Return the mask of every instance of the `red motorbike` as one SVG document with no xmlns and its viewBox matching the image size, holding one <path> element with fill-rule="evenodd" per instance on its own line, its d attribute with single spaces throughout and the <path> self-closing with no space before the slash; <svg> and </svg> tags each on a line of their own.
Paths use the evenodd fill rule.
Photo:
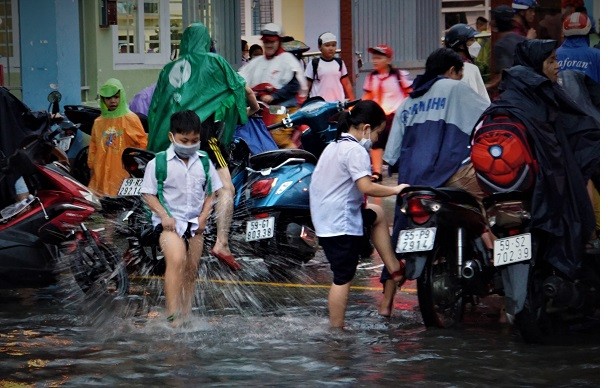
<svg viewBox="0 0 608 388">
<path fill-rule="evenodd" d="M 32 139 L 6 159 L 0 175 L 1 180 L 14 181 L 20 177 L 24 180 L 30 193 L 27 199 L 10 205 L 0 211 L 0 288 L 39 288 L 54 284 L 58 279 L 58 275 L 66 269 L 70 270 L 79 286 L 85 293 L 93 289 L 101 289 L 105 292 L 122 295 L 128 291 L 129 283 L 127 273 L 121 258 L 110 245 L 104 242 L 98 230 L 90 230 L 85 223 L 94 212 L 102 209 L 99 199 L 86 187 L 74 179 L 63 164 L 55 160 L 49 162 L 49 155 L 64 152 L 58 149 L 54 139 L 57 133 L 46 129 L 42 134 Z M 6 200 L 7 193 L 3 193 Z"/>
</svg>

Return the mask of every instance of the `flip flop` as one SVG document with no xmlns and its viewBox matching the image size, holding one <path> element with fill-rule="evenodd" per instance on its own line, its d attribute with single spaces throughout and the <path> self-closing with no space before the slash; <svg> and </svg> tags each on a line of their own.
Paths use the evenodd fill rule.
<svg viewBox="0 0 608 388">
<path fill-rule="evenodd" d="M 241 268 L 240 264 L 236 261 L 234 255 L 230 254 L 222 254 L 222 253 L 211 250 L 211 254 L 227 265 L 233 270 L 236 271 L 241 269 Z"/>
</svg>

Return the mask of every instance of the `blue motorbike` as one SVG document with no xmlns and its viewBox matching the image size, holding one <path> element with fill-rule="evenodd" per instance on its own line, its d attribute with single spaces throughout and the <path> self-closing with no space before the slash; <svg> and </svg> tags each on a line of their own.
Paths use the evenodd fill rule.
<svg viewBox="0 0 608 388">
<path fill-rule="evenodd" d="M 248 175 L 244 193 L 244 199 L 239 206 L 248 214 L 244 224 L 244 238 L 253 252 L 270 262 L 302 264 L 313 258 L 319 247 L 312 223 L 309 202 L 309 188 L 312 174 L 318 158 L 327 144 L 335 139 L 337 126 L 331 117 L 353 105 L 358 101 L 346 102 L 327 102 L 320 98 L 315 98 L 306 102 L 301 109 L 276 124 L 269 126 L 270 130 L 295 126 L 308 126 L 301 135 L 302 149 L 284 149 L 265 152 L 252 156 L 247 167 Z M 235 214 L 239 210 L 235 206 Z"/>
</svg>

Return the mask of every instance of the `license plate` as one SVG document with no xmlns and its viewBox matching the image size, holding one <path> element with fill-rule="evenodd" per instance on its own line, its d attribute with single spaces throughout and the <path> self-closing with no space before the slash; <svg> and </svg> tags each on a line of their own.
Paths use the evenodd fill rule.
<svg viewBox="0 0 608 388">
<path fill-rule="evenodd" d="M 68 137 L 61 138 L 58 142 L 58 148 L 60 148 L 63 152 L 68 151 L 68 150 L 70 147 L 72 139 L 72 136 L 68 136 Z"/>
<path fill-rule="evenodd" d="M 274 236 L 274 225 L 275 217 L 270 217 L 266 218 L 258 219 L 247 221 L 246 228 L 246 235 L 245 237 L 246 241 L 253 241 L 271 238 Z"/>
<path fill-rule="evenodd" d="M 123 180 L 122 184 L 118 192 L 118 196 L 135 196 L 140 195 L 141 185 L 142 187 L 143 178 L 128 178 Z"/>
<path fill-rule="evenodd" d="M 423 228 L 407 229 L 400 231 L 396 249 L 396 253 L 403 253 L 425 251 L 433 249 L 436 231 L 436 227 L 432 227 L 430 228 Z"/>
<path fill-rule="evenodd" d="M 495 240 L 494 245 L 494 266 L 500 266 L 529 260 L 532 258 L 531 241 L 531 237 L 530 233 L 528 233 Z"/>
</svg>

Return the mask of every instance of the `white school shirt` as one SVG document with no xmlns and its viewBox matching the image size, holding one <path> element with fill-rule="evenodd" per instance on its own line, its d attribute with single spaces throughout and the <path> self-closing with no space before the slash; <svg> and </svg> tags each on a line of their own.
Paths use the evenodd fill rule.
<svg viewBox="0 0 608 388">
<path fill-rule="evenodd" d="M 366 76 L 363 87 L 364 92 L 372 92 L 372 100 L 379 104 L 387 115 L 396 111 L 399 106 L 407 96 L 404 94 L 403 89 L 411 86 L 412 82 L 409 77 L 409 72 L 398 68 L 399 77 L 395 74 L 381 74 L 372 72 Z"/>
<path fill-rule="evenodd" d="M 341 140 L 329 144 L 322 153 L 316 165 L 311 179 L 310 190 L 310 207 L 312 219 L 316 235 L 322 237 L 329 237 L 343 235 L 352 235 L 359 236 L 363 235 L 363 225 L 361 207 L 365 201 L 364 196 L 357 187 L 356 181 L 362 177 L 371 175 L 371 166 L 369 154 L 352 135 L 342 133 Z"/>
<path fill-rule="evenodd" d="M 284 52 L 269 59 L 263 55 L 256 57 L 249 61 L 247 65 L 243 66 L 239 69 L 239 74 L 245 79 L 247 86 L 254 87 L 263 83 L 269 83 L 277 89 L 280 89 L 289 83 L 294 78 L 294 73 L 303 91 L 307 91 L 308 87 L 304 75 L 304 69 L 296 57 L 292 54 L 288 52 Z"/>
<path fill-rule="evenodd" d="M 321 57 L 320 56 L 317 71 L 317 79 L 314 79 L 312 60 L 308 63 L 305 72 L 305 74 L 308 79 L 312 81 L 310 97 L 320 96 L 326 101 L 343 101 L 345 98 L 345 94 L 341 79 L 348 75 L 346 65 L 343 61 L 341 71 L 339 63 L 335 59 L 327 60 Z"/>
<path fill-rule="evenodd" d="M 206 194 L 205 186 L 207 178 L 205 175 L 203 166 L 197 154 L 191 156 L 185 164 L 175 153 L 173 145 L 166 150 L 167 162 L 167 176 L 163 188 L 164 201 L 172 216 L 176 221 L 176 231 L 180 237 L 186 231 L 188 222 L 192 223 L 191 232 L 195 231 L 198 227 L 198 217 L 201 213 Z M 156 159 L 152 159 L 146 166 L 141 190 L 141 194 L 157 195 Z M 212 162 L 209 160 L 209 173 L 211 180 L 211 191 L 215 192 L 222 187 L 222 182 Z M 152 222 L 155 226 L 161 223 L 160 217 L 152 212 Z"/>
</svg>

